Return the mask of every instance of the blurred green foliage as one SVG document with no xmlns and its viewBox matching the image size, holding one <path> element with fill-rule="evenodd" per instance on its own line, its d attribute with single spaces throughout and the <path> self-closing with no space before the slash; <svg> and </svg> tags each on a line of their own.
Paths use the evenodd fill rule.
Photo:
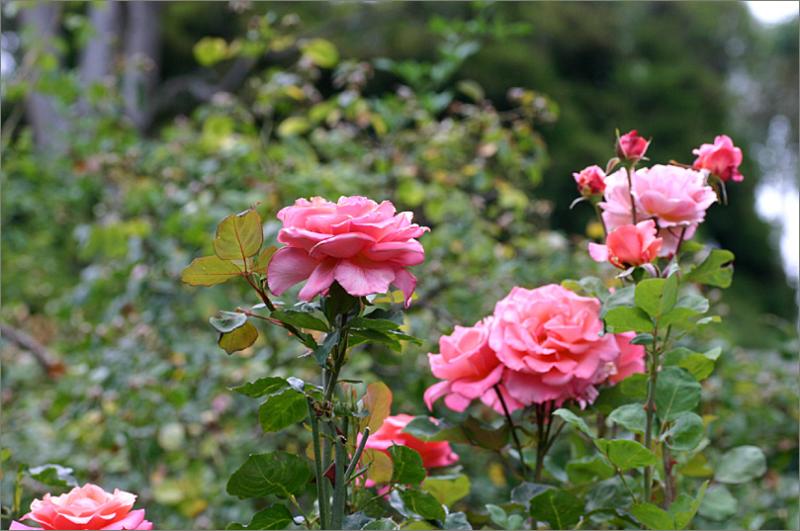
<svg viewBox="0 0 800 531">
<path fill-rule="evenodd" d="M 1 482 L 4 501 L 13 489 L 12 465 L 57 463 L 74 468 L 77 479 L 135 491 L 158 528 L 217 528 L 254 509 L 224 493 L 225 478 L 253 451 L 264 448 L 267 438 L 252 427 L 256 405 L 227 391 L 229 387 L 266 374 L 287 376 L 306 363 L 281 332 L 265 328 L 253 348 L 229 358 L 218 346 L 206 319 L 227 302 L 245 297 L 244 285 L 197 290 L 180 285 L 180 272 L 194 256 L 211 253 L 209 235 L 221 218 L 254 204 L 265 220 L 265 239 L 272 242 L 279 227 L 273 214 L 297 197 L 360 194 L 391 201 L 433 229 L 423 238 L 428 260 L 415 271 L 421 283 L 406 325 L 425 345 L 407 345 L 401 354 L 370 346 L 348 364 L 349 376 L 391 381 L 395 413 L 423 414 L 422 391 L 432 382 L 424 353 L 435 349 L 438 335 L 487 313 L 514 284 L 533 286 L 599 270 L 584 253 L 589 210 L 567 210 L 575 191 L 570 172 L 608 158 L 614 127 L 636 127 L 655 138 L 651 157 L 661 162 L 663 153 L 686 153 L 732 124 L 726 77 L 735 67 L 765 55 L 729 52 L 731 34 L 745 44 L 770 49 L 742 6 L 695 4 L 508 4 L 476 8 L 467 4 L 293 5 L 254 5 L 240 14 L 221 3 L 173 3 L 163 11 L 164 78 L 208 68 L 220 72 L 242 57 L 259 58 L 239 92 L 217 94 L 205 104 L 181 98 L 162 114 L 150 135 L 140 135 L 127 120 L 117 85 L 96 84 L 84 93 L 73 68 L 54 68 L 47 52 L 36 56 L 39 79 L 3 76 L 3 115 L 14 113 L 32 89 L 53 95 L 73 126 L 65 153 L 40 153 L 28 126 L 3 134 L 2 259 L 3 321 L 30 333 L 63 361 L 65 374 L 49 376 L 14 344 L 3 342 L 2 446 L 12 451 Z M 754 441 L 768 453 L 769 473 L 756 483 L 728 487 L 735 504 L 719 488 L 694 524 L 709 528 L 798 527 L 796 310 L 766 225 L 755 217 L 753 192 L 759 172 L 749 156 L 745 183 L 731 192 L 731 207 L 711 210 L 705 236 L 737 252 L 734 287 L 714 307 L 730 323 L 704 341 L 724 350 L 716 373 L 705 385 L 704 415 L 712 430 L 711 455 Z M 460 510 L 507 498 L 511 483 L 495 454 L 473 450 L 462 457 L 473 487 L 469 496 L 454 504 Z M 59 44 L 74 55 L 81 46 L 82 5 L 74 5 Z M 42 484 L 28 481 L 23 502 L 44 491 Z M 285 436 L 274 444 L 300 453 L 305 449 Z M 796 61 L 797 45 L 789 43 L 778 56 Z M 703 463 L 691 463 L 697 477 L 704 477 Z M 555 447 L 551 469 L 558 471 L 559 447 Z"/>
</svg>

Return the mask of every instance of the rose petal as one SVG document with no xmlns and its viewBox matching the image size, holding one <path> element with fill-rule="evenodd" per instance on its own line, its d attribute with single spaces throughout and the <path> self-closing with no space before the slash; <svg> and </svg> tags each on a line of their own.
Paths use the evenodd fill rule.
<svg viewBox="0 0 800 531">
<path fill-rule="evenodd" d="M 284 247 L 275 252 L 270 261 L 268 267 L 268 285 L 271 292 L 277 295 L 280 295 L 291 287 L 305 279 L 315 270 L 319 262 L 309 257 L 308 253 L 301 249 L 290 247 Z"/>
</svg>

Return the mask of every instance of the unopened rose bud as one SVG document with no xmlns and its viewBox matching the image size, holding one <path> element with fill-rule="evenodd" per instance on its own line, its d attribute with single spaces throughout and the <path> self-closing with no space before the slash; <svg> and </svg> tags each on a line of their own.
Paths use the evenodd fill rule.
<svg viewBox="0 0 800 531">
<path fill-rule="evenodd" d="M 693 168 L 697 170 L 706 170 L 724 181 L 732 180 L 736 182 L 741 182 L 744 178 L 739 171 L 739 167 L 742 162 L 743 157 L 741 149 L 735 146 L 731 138 L 726 135 L 720 135 L 715 138 L 714 144 L 703 144 L 698 148 L 693 150 L 693 154 L 698 156 L 693 164 Z"/>
<path fill-rule="evenodd" d="M 582 195 L 587 196 L 602 194 L 605 189 L 605 180 L 606 174 L 598 165 L 592 165 L 572 174 L 577 184 L 579 190 Z"/>
<path fill-rule="evenodd" d="M 639 135 L 637 130 L 632 130 L 626 134 L 619 137 L 616 146 L 616 153 L 619 158 L 625 161 L 633 163 L 637 162 L 643 158 L 646 152 L 650 142 Z"/>
</svg>

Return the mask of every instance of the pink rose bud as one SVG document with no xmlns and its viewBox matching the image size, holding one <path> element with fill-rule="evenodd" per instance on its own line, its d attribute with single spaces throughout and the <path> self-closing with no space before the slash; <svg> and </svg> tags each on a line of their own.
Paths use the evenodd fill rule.
<svg viewBox="0 0 800 531">
<path fill-rule="evenodd" d="M 741 182 L 744 178 L 739 170 L 743 157 L 741 149 L 735 146 L 731 138 L 726 135 L 720 135 L 715 138 L 714 144 L 703 144 L 698 148 L 693 150 L 693 154 L 698 156 L 693 164 L 693 168 L 697 170 L 706 170 L 715 175 L 724 181 L 732 180 L 736 182 Z"/>
<path fill-rule="evenodd" d="M 617 228 L 608 235 L 605 246 L 593 243 L 589 243 L 589 252 L 592 258 L 599 262 L 607 261 L 616 267 L 624 269 L 649 263 L 657 257 L 663 242 L 662 238 L 656 237 L 657 233 L 654 221 L 647 220 L 634 225 L 624 225 Z"/>
<path fill-rule="evenodd" d="M 582 195 L 587 196 L 604 193 L 605 187 L 605 172 L 598 165 L 593 165 L 587 167 L 579 172 L 572 173 L 574 178 Z"/>
<path fill-rule="evenodd" d="M 643 158 L 649 145 L 649 141 L 640 136 L 636 130 L 631 130 L 630 132 L 619 137 L 617 142 L 616 149 L 617 156 L 621 159 L 630 162 L 637 162 Z"/>
<path fill-rule="evenodd" d="M 13 521 L 10 526 L 10 530 L 35 530 L 39 529 L 50 530 L 68 529 L 75 530 L 101 529 L 110 530 L 152 530 L 153 524 L 145 519 L 144 509 L 132 510 L 137 495 L 117 489 L 112 493 L 107 492 L 98 486 L 88 483 L 81 487 L 75 487 L 69 492 L 56 497 L 48 493 L 41 499 L 36 499 L 31 503 L 30 512 L 23 516 L 20 520 L 31 520 L 41 527 L 32 527 Z"/>
<path fill-rule="evenodd" d="M 298 295 L 301 300 L 309 301 L 320 293 L 325 293 L 337 281 L 345 291 L 357 297 L 388 292 L 391 283 L 404 293 L 407 307 L 415 288 L 417 280 L 408 268 L 424 262 L 424 249 L 417 239 L 430 229 L 412 223 L 412 212 L 397 212 L 391 201 L 384 201 L 379 204 L 365 197 L 343 197 L 334 203 L 316 196 L 310 200 L 298 199 L 294 205 L 283 208 L 276 217 L 284 224 L 276 239 L 284 245 L 273 255 L 268 267 L 268 286 L 274 294 L 279 295 L 295 284 L 306 281 L 305 285 Z"/>
</svg>

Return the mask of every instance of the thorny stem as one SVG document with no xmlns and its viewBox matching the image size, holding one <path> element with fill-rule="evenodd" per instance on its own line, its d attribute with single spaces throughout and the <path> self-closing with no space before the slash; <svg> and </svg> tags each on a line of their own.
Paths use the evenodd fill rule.
<svg viewBox="0 0 800 531">
<path fill-rule="evenodd" d="M 522 476 L 524 480 L 527 476 L 527 466 L 525 462 L 522 446 L 517 433 L 517 428 L 511 416 L 504 398 L 497 384 L 493 386 L 502 408 L 512 436 L 519 458 L 522 470 Z"/>
<path fill-rule="evenodd" d="M 658 373 L 659 353 L 659 349 L 654 342 L 652 349 L 647 350 L 648 371 L 649 375 L 647 393 L 647 401 L 645 405 L 646 416 L 645 437 L 645 446 L 648 450 L 652 450 L 652 435 L 655 410 L 655 395 Z M 645 466 L 643 478 L 644 484 L 644 501 L 649 502 L 650 500 L 652 477 L 652 466 Z M 658 331 L 656 326 L 653 336 L 657 337 Z"/>
<path fill-rule="evenodd" d="M 313 407 L 311 399 L 308 399 L 308 407 L 309 421 L 312 431 L 312 437 L 314 448 L 315 471 L 317 495 L 319 507 L 320 525 L 321 529 L 325 529 L 328 525 L 328 504 L 324 494 L 325 493 L 322 460 L 320 445 L 319 425 L 317 415 Z"/>
<path fill-rule="evenodd" d="M 537 428 L 537 447 L 534 479 L 537 483 L 541 482 L 544 458 L 552 443 L 555 437 L 551 440 L 549 437 L 552 425 L 552 413 L 554 406 L 553 401 L 549 401 L 542 404 L 536 404 L 535 409 Z M 556 434 L 560 431 L 559 429 Z"/>
<path fill-rule="evenodd" d="M 633 166 L 629 166 L 626 171 L 627 178 L 628 182 L 629 195 L 631 203 L 632 222 L 635 226 L 637 223 L 637 215 L 635 203 L 633 193 L 632 183 L 633 173 Z"/>
</svg>

